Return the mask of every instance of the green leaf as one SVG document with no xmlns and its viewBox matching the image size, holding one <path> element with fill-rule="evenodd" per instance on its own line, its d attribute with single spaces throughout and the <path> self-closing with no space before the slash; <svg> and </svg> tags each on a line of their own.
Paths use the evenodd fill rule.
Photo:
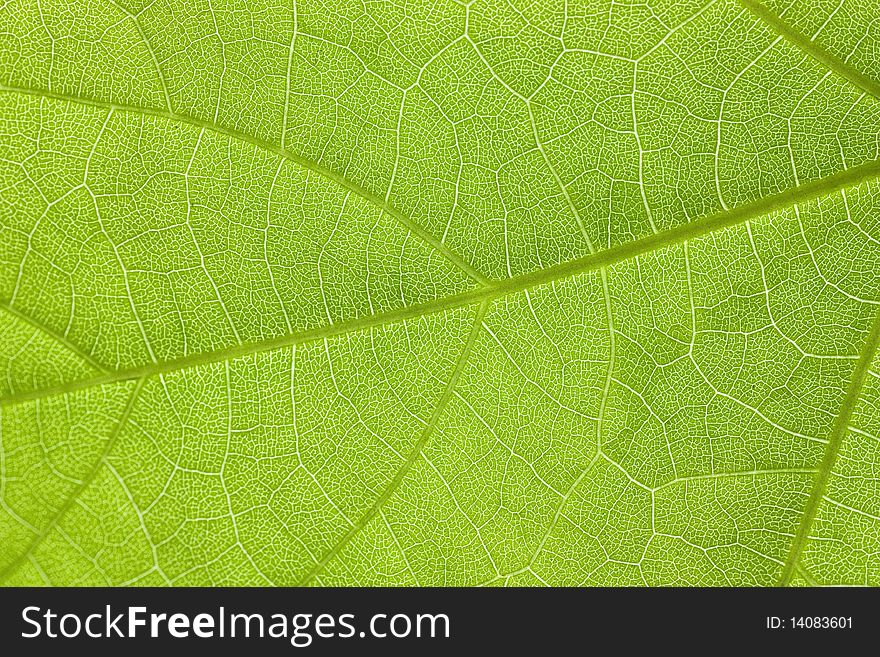
<svg viewBox="0 0 880 657">
<path fill-rule="evenodd" d="M 867 0 L 575 2 L 504 0 L 383 2 L 290 0 L 7 0 L 0 7 L 0 576 L 2 584 L 557 585 L 610 584 L 880 584 L 880 131 L 880 6 Z"/>
</svg>

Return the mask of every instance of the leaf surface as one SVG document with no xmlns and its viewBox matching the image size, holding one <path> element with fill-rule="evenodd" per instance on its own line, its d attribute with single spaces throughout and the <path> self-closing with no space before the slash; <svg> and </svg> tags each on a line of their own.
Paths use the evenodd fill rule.
<svg viewBox="0 0 880 657">
<path fill-rule="evenodd" d="M 872 2 L 708 1 L 591 2 L 407 0 L 403 2 L 8 0 L 0 15 L 0 584 L 555 585 L 880 584 L 880 283 L 880 80 L 876 78 L 880 11 Z"/>
</svg>

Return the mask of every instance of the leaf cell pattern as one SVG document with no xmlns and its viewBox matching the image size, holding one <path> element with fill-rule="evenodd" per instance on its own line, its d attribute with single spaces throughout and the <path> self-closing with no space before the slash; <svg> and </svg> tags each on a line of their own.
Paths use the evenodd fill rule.
<svg viewBox="0 0 880 657">
<path fill-rule="evenodd" d="M 0 585 L 880 585 L 880 132 L 880 7 L 865 0 L 640 0 L 393 0 L 195 0 L 6 0 L 0 7 Z"/>
</svg>

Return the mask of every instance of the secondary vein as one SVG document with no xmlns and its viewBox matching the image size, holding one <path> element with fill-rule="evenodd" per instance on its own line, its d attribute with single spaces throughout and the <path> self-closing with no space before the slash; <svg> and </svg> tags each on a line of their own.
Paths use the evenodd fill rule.
<svg viewBox="0 0 880 657">
<path fill-rule="evenodd" d="M 81 359 L 98 372 L 106 373 L 109 371 L 102 365 L 90 354 L 71 341 L 64 335 L 59 333 L 30 315 L 24 313 L 9 303 L 4 301 L 0 301 L 0 309 L 46 335 L 63 346 L 70 352 Z"/>
<path fill-rule="evenodd" d="M 478 307 L 473 326 L 448 382 L 430 418 L 413 449 L 402 466 L 373 504 L 309 571 L 300 582 L 300 586 L 308 585 L 326 566 L 376 515 L 395 492 L 421 455 L 432 437 L 449 401 L 453 395 L 459 379 L 464 370 L 477 339 L 481 331 L 483 319 L 491 302 L 487 299 Z"/>
<path fill-rule="evenodd" d="M 151 376 L 218 362 L 411 319 L 476 304 L 596 270 L 664 248 L 672 246 L 788 208 L 880 177 L 880 160 L 875 160 L 783 191 L 728 210 L 705 216 L 694 221 L 592 254 L 543 269 L 496 281 L 459 293 L 418 304 L 256 341 L 144 365 L 41 389 L 12 394 L 0 399 L 0 405 L 7 405 L 111 383 Z"/>
<path fill-rule="evenodd" d="M 779 582 L 779 586 L 787 586 L 791 581 L 798 567 L 802 553 L 809 540 L 809 533 L 822 501 L 827 485 L 854 412 L 873 360 L 880 346 L 880 312 L 878 312 L 869 330 L 865 345 L 856 364 L 850 384 L 840 410 L 832 426 L 826 449 L 800 523 L 795 535 L 788 558 L 785 563 Z"/>
<path fill-rule="evenodd" d="M 35 536 L 22 553 L 8 564 L 0 573 L 0 584 L 6 581 L 33 553 L 60 521 L 70 510 L 75 502 L 90 485 L 96 477 L 122 432 L 127 423 L 135 403 L 144 384 L 144 379 L 140 379 L 135 385 L 129 396 L 121 416 L 107 440 L 98 458 L 79 484 L 72 492 L 39 534 Z"/>
<path fill-rule="evenodd" d="M 162 109 L 120 104 L 67 94 L 0 84 L 0 91 L 15 93 L 99 108 L 111 111 L 163 118 L 169 121 L 190 125 L 217 133 L 233 139 L 247 143 L 294 163 L 318 174 L 359 196 L 393 218 L 455 266 L 477 282 L 486 283 L 487 278 L 461 256 L 457 254 L 429 231 L 387 201 L 351 180 L 304 156 L 260 138 L 211 121 Z"/>
<path fill-rule="evenodd" d="M 880 99 L 880 83 L 866 75 L 815 42 L 813 38 L 809 37 L 795 29 L 779 16 L 756 0 L 738 0 L 740 4 L 790 43 L 818 62 L 871 96 Z"/>
</svg>

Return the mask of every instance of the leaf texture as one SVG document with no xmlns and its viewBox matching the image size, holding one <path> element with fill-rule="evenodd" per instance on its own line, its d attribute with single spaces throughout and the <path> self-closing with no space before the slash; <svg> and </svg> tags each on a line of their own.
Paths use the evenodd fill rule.
<svg viewBox="0 0 880 657">
<path fill-rule="evenodd" d="M 866 0 L 521 1 L 141 0 L 7 0 L 0 13 L 0 585 L 875 585 L 880 584 L 880 107 L 880 8 Z"/>
</svg>

